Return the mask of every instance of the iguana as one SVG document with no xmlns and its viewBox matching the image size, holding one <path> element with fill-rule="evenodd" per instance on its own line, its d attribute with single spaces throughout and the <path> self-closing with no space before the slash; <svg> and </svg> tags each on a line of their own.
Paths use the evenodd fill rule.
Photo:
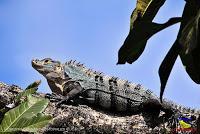
<svg viewBox="0 0 200 134">
<path fill-rule="evenodd" d="M 184 113 L 188 113 L 197 117 L 199 115 L 199 111 L 181 106 L 166 100 L 161 103 L 159 102 L 159 98 L 155 95 L 150 90 L 145 88 L 139 84 L 130 83 L 129 81 L 120 79 L 116 77 L 111 77 L 95 71 L 86 68 L 83 64 L 77 63 L 74 61 L 69 61 L 63 64 L 61 62 L 53 60 L 49 58 L 44 58 L 46 59 L 38 60 L 39 59 L 32 60 L 32 67 L 35 69 L 46 78 L 49 86 L 54 94 L 58 96 L 63 96 L 63 100 L 59 104 L 65 101 L 66 103 L 71 100 L 80 102 L 84 102 L 86 104 L 94 106 L 98 106 L 101 108 L 116 112 L 117 113 L 121 113 L 124 115 L 131 115 L 141 113 L 141 112 L 149 114 L 154 121 L 158 121 L 158 118 L 166 121 L 173 116 L 178 115 L 182 116 Z M 161 111 L 166 112 L 162 118 L 158 117 Z"/>
</svg>

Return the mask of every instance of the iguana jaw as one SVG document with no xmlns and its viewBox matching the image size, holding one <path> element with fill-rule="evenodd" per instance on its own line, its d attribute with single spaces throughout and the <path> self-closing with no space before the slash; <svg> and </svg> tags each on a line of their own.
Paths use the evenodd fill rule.
<svg viewBox="0 0 200 134">
<path fill-rule="evenodd" d="M 37 70 L 41 69 L 42 67 L 43 69 L 43 65 L 39 62 L 38 61 L 40 60 L 36 59 L 34 59 L 30 62 L 32 63 L 32 67 Z"/>
</svg>

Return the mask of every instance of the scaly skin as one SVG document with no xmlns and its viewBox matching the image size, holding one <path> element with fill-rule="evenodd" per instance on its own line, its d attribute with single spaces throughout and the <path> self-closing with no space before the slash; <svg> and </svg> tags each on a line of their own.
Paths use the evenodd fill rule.
<svg viewBox="0 0 200 134">
<path fill-rule="evenodd" d="M 55 61 L 49 58 L 46 58 L 42 60 L 32 60 L 32 65 L 34 69 L 35 69 L 46 78 L 49 85 L 53 93 L 58 96 L 64 99 L 58 104 L 72 100 L 86 104 L 92 106 L 97 106 L 114 112 L 121 113 L 124 115 L 129 115 L 141 113 L 150 113 L 151 119 L 159 121 L 158 119 L 166 120 L 166 118 L 170 118 L 174 115 L 184 115 L 184 113 L 189 113 L 196 116 L 200 113 L 194 110 L 189 109 L 175 104 L 169 101 L 164 100 L 163 103 L 159 103 L 159 98 L 150 91 L 151 90 L 146 89 L 140 85 L 131 83 L 125 80 L 122 80 L 115 77 L 111 77 L 95 71 L 88 69 L 81 64 L 74 61 L 69 61 L 62 65 L 59 61 Z M 160 111 L 165 112 L 165 116 L 159 117 Z"/>
</svg>

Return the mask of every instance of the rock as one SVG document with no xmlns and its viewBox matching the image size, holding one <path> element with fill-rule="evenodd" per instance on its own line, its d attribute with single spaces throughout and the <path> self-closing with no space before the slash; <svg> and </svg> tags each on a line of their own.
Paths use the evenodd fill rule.
<svg viewBox="0 0 200 134">
<path fill-rule="evenodd" d="M 145 134 L 170 133 L 170 128 L 167 124 L 169 123 L 166 123 L 162 124 L 153 128 L 149 127 L 145 121 L 145 120 L 142 114 L 121 117 L 117 115 L 111 114 L 105 112 L 100 110 L 96 110 L 84 105 L 73 106 L 71 105 L 62 105 L 59 108 L 55 107 L 55 103 L 54 102 L 50 102 L 47 108 L 45 109 L 44 113 L 50 115 L 55 119 L 45 127 L 38 132 L 38 133 L 45 134 L 53 134 L 57 132 L 62 133 L 84 133 L 82 134 L 89 133 L 108 133 L 112 134 L 114 133 L 119 134 L 123 133 L 140 134 Z M 22 91 L 23 90 L 19 87 L 14 85 L 10 86 L 1 82 L 0 83 L 0 107 L 2 108 L 6 106 L 7 104 L 11 103 L 15 95 Z M 37 93 L 36 96 L 44 97 L 46 95 L 41 93 Z M 2 114 L 1 117 L 3 117 Z"/>
</svg>

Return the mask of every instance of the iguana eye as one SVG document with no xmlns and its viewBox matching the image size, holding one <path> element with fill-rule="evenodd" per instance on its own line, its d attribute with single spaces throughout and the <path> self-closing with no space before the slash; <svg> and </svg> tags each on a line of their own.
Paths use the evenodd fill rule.
<svg viewBox="0 0 200 134">
<path fill-rule="evenodd" d="M 44 64 L 47 64 L 52 63 L 51 60 L 47 59 L 45 61 L 44 59 Z"/>
</svg>

